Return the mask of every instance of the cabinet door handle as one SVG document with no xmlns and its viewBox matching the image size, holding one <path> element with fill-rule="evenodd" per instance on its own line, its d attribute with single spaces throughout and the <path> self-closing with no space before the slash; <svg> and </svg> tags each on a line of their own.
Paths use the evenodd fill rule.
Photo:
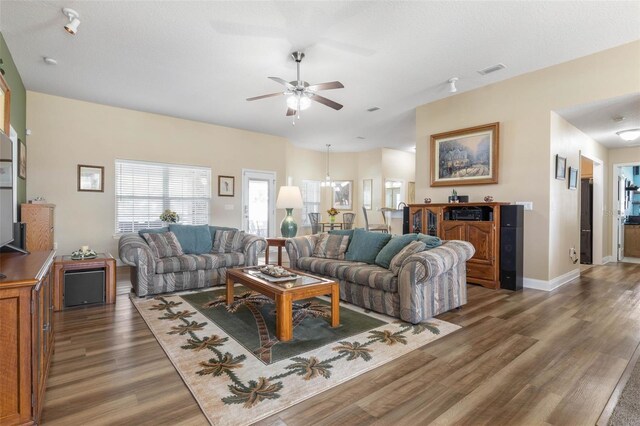
<svg viewBox="0 0 640 426">
<path fill-rule="evenodd" d="M 49 329 L 49 323 L 47 323 L 43 325 L 43 329 L 44 331 L 48 331 Z"/>
</svg>

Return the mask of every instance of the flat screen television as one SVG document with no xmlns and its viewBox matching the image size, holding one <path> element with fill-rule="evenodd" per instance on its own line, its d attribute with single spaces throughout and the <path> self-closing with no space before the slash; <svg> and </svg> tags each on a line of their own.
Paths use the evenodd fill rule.
<svg viewBox="0 0 640 426">
<path fill-rule="evenodd" d="M 14 179 L 12 152 L 13 152 L 11 139 L 0 131 L 0 247 L 4 246 L 13 242 L 13 203 Z"/>
</svg>

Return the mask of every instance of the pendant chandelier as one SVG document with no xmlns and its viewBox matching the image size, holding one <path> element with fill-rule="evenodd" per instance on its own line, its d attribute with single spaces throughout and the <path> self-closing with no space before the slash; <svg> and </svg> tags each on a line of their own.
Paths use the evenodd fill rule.
<svg viewBox="0 0 640 426">
<path fill-rule="evenodd" d="M 322 187 L 333 187 L 334 183 L 331 178 L 330 173 L 330 148 L 331 144 L 326 144 L 327 149 L 326 160 L 326 174 L 325 179 L 321 184 Z"/>
</svg>

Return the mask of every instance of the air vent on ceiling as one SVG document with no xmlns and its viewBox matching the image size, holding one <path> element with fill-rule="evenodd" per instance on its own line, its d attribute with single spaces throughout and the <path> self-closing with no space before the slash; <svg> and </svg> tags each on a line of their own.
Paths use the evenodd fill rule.
<svg viewBox="0 0 640 426">
<path fill-rule="evenodd" d="M 498 64 L 476 71 L 481 75 L 485 75 L 501 70 L 506 68 L 505 64 L 499 63 Z"/>
<path fill-rule="evenodd" d="M 366 138 L 362 136 L 358 136 L 355 138 L 362 140 L 364 140 Z"/>
<path fill-rule="evenodd" d="M 373 112 L 381 109 L 378 107 L 372 107 L 366 110 L 369 112 Z"/>
</svg>

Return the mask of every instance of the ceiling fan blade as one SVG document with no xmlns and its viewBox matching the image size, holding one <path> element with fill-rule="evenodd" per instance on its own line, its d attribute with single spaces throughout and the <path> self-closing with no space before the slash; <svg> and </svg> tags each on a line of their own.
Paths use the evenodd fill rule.
<svg viewBox="0 0 640 426">
<path fill-rule="evenodd" d="M 296 115 L 296 113 L 297 111 L 293 109 L 289 108 L 288 107 L 286 114 L 286 116 L 292 116 Z"/>
<path fill-rule="evenodd" d="M 284 93 L 280 92 L 276 92 L 278 93 L 273 93 L 259 96 L 245 99 L 248 101 L 252 101 L 270 97 L 282 95 Z"/>
<path fill-rule="evenodd" d="M 336 110 L 339 110 L 343 108 L 343 105 L 337 103 L 324 97 L 323 97 L 316 94 L 310 97 L 310 99 L 314 101 L 318 102 L 332 108 Z"/>
<path fill-rule="evenodd" d="M 281 78 L 277 77 L 267 77 L 270 79 L 283 85 L 288 89 L 291 90 L 295 90 L 295 87 L 291 84 L 285 80 Z"/>
<path fill-rule="evenodd" d="M 344 88 L 343 84 L 338 81 L 332 81 L 334 82 L 329 82 L 311 85 L 306 89 L 313 91 L 326 90 L 327 90 Z"/>
</svg>

